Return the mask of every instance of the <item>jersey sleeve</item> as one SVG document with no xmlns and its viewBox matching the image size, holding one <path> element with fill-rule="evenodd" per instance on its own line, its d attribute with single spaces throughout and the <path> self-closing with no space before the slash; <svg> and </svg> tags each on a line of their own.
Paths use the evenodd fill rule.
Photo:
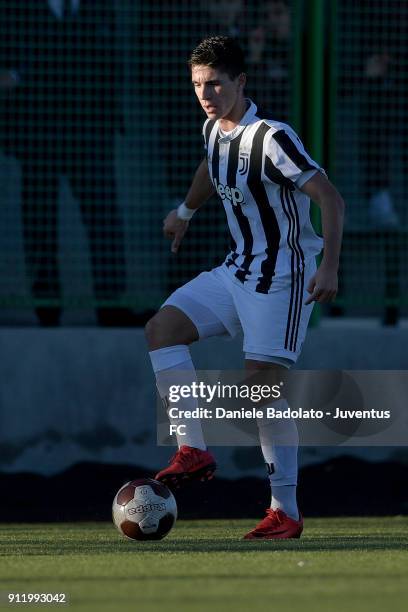
<svg viewBox="0 0 408 612">
<path fill-rule="evenodd" d="M 283 178 L 292 182 L 299 188 L 311 178 L 315 173 L 319 171 L 325 174 L 324 170 L 312 159 L 306 151 L 301 141 L 294 131 L 286 125 L 285 128 L 273 132 L 267 140 L 265 152 L 266 159 L 265 168 L 273 168 L 273 172 L 275 176 L 278 174 Z"/>
</svg>

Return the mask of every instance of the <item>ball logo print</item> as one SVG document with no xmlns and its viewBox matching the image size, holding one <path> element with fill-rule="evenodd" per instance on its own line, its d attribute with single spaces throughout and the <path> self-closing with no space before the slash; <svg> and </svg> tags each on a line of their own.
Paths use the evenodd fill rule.
<svg viewBox="0 0 408 612">
<path fill-rule="evenodd" d="M 159 540 L 166 536 L 174 525 L 177 518 L 177 506 L 174 496 L 166 486 L 159 482 L 152 479 L 137 479 L 129 482 L 122 486 L 114 498 L 112 509 L 113 521 L 121 534 L 131 540 Z"/>
<path fill-rule="evenodd" d="M 148 512 L 159 511 L 165 511 L 166 509 L 166 504 L 164 503 L 148 503 L 146 504 L 140 504 L 134 507 L 129 507 L 127 511 L 129 515 L 130 514 L 142 513 L 144 514 Z"/>
</svg>

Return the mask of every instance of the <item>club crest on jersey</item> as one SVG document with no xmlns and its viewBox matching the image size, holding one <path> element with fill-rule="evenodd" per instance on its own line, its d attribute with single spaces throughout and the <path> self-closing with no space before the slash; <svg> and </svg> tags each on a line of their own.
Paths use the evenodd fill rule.
<svg viewBox="0 0 408 612">
<path fill-rule="evenodd" d="M 241 153 L 239 156 L 239 162 L 238 171 L 240 175 L 243 175 L 247 173 L 249 165 L 249 154 L 247 153 Z"/>
<path fill-rule="evenodd" d="M 218 182 L 216 178 L 214 178 L 214 185 L 217 192 L 220 197 L 223 201 L 226 199 L 234 206 L 238 206 L 240 204 L 245 204 L 244 200 L 244 196 L 242 192 L 239 188 L 235 187 L 230 187 Z"/>
</svg>

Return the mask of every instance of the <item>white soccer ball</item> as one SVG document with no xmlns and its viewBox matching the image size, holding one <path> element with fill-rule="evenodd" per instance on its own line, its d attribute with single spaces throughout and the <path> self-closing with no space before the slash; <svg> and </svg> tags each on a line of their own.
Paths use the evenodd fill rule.
<svg viewBox="0 0 408 612">
<path fill-rule="evenodd" d="M 120 532 L 129 539 L 136 540 L 159 540 L 166 536 L 175 524 L 177 517 L 177 507 L 175 498 L 169 489 L 161 482 L 151 479 L 137 479 L 124 484 L 114 498 L 112 509 L 113 521 Z"/>
</svg>

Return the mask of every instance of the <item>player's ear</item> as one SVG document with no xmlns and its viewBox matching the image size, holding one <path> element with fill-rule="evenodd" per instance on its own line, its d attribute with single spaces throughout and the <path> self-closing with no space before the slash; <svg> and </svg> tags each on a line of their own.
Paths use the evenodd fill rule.
<svg viewBox="0 0 408 612">
<path fill-rule="evenodd" d="M 246 75 L 245 73 L 241 73 L 238 77 L 238 81 L 239 89 L 242 90 L 243 90 L 246 84 Z"/>
</svg>

